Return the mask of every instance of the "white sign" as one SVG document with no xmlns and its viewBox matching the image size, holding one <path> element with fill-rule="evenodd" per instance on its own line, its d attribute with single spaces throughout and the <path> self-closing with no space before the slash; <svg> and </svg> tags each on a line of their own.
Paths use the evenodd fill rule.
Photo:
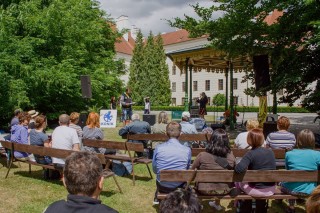
<svg viewBox="0 0 320 213">
<path fill-rule="evenodd" d="M 100 128 L 114 128 L 116 127 L 117 115 L 117 110 L 100 110 Z"/>
</svg>

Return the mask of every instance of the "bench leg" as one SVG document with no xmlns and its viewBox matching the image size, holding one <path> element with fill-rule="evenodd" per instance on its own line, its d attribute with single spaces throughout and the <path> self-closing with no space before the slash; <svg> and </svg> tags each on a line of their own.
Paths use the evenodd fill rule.
<svg viewBox="0 0 320 213">
<path fill-rule="evenodd" d="M 153 179 L 153 177 L 150 169 L 148 164 L 146 164 L 148 171 L 150 175 L 150 178 Z"/>
<path fill-rule="evenodd" d="M 7 178 L 13 163 L 13 159 L 11 159 L 9 164 L 7 172 L 5 178 Z"/>
<path fill-rule="evenodd" d="M 112 176 L 121 194 L 122 193 L 123 193 L 119 184 L 114 174 L 113 176 Z"/>
<path fill-rule="evenodd" d="M 133 182 L 133 186 L 135 186 L 135 178 L 134 167 L 134 163 L 132 162 L 131 161 L 132 165 L 132 176 Z"/>
<path fill-rule="evenodd" d="M 31 174 L 31 164 L 29 164 L 29 174 Z"/>
</svg>

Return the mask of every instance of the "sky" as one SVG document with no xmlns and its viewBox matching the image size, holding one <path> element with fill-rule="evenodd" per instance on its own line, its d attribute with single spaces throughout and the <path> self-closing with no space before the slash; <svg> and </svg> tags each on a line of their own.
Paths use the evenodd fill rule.
<svg viewBox="0 0 320 213">
<path fill-rule="evenodd" d="M 101 8 L 109 14 L 111 18 L 117 18 L 122 15 L 128 16 L 131 25 L 135 25 L 136 27 L 141 29 L 143 34 L 146 35 L 151 31 L 155 34 L 175 31 L 175 29 L 169 26 L 166 20 L 171 20 L 175 17 L 183 17 L 184 14 L 191 16 L 196 17 L 196 15 L 190 5 L 195 5 L 198 1 L 201 6 L 208 6 L 212 5 L 212 0 L 98 0 L 101 4 Z"/>
</svg>

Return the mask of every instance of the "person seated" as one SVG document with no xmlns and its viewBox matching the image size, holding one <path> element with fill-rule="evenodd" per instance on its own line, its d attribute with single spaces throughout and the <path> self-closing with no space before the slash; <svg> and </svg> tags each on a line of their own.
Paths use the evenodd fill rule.
<svg viewBox="0 0 320 213">
<path fill-rule="evenodd" d="M 230 115 L 231 113 L 229 108 L 228 110 L 226 110 L 223 114 L 223 116 L 225 120 L 223 123 L 223 124 L 228 125 L 230 125 Z M 233 121 L 236 125 L 237 118 L 239 115 L 239 113 L 235 110 L 237 109 L 234 109 L 233 114 Z"/>
<path fill-rule="evenodd" d="M 308 129 L 304 129 L 298 133 L 297 140 L 297 149 L 293 149 L 292 151 L 286 152 L 285 161 L 285 165 L 287 170 L 300 170 L 315 171 L 319 169 L 320 163 L 320 152 L 313 150 L 315 147 L 315 139 L 314 135 L 312 131 Z M 285 193 L 299 196 L 306 197 L 310 195 L 313 190 L 317 187 L 317 182 L 284 182 L 280 184 L 282 186 L 281 191 L 285 192 Z M 294 212 L 295 200 L 289 200 L 289 207 L 286 212 Z"/>
<path fill-rule="evenodd" d="M 35 129 L 31 129 L 30 132 L 30 144 L 33 145 L 45 147 L 51 147 L 51 144 L 47 135 L 43 132 L 47 125 L 47 120 L 45 116 L 44 115 L 40 115 L 35 118 Z M 35 154 L 34 156 L 37 163 L 41 164 L 45 164 L 45 165 L 53 163 L 51 157 L 46 156 L 42 156 L 38 155 Z"/>
<path fill-rule="evenodd" d="M 19 124 L 15 125 L 11 127 L 11 135 L 10 140 L 15 143 L 24 144 L 29 144 L 28 139 L 29 135 L 28 130 L 28 125 L 31 118 L 29 114 L 26 112 L 21 112 L 19 116 Z M 14 151 L 14 157 L 19 159 L 22 160 L 28 160 L 28 153 L 24 152 Z"/>
<path fill-rule="evenodd" d="M 230 145 L 227 133 L 222 129 L 217 129 L 212 134 L 205 152 L 199 153 L 192 165 L 192 169 L 205 170 L 214 170 L 233 169 L 235 162 L 235 158 L 230 148 Z M 201 183 L 196 183 L 196 189 L 199 193 L 204 195 L 223 194 L 228 194 L 231 190 L 233 188 L 233 184 L 223 183 L 203 183 L 199 182 Z M 209 202 L 209 205 L 213 207 L 217 210 L 221 210 L 222 208 L 220 205 L 220 199 L 215 201 Z M 227 162 L 226 164 L 221 164 L 221 159 Z"/>
<path fill-rule="evenodd" d="M 72 128 L 68 127 L 70 119 L 70 118 L 67 114 L 63 114 L 59 116 L 59 126 L 55 128 L 52 134 L 52 148 L 69 150 L 80 151 L 80 143 L 76 130 Z M 53 157 L 52 160 L 54 165 L 59 169 L 63 168 L 66 159 L 56 158 Z"/>
<path fill-rule="evenodd" d="M 257 120 L 249 119 L 246 123 L 246 132 L 243 132 L 238 135 L 235 140 L 235 148 L 244 149 L 249 149 L 251 148 L 249 144 L 248 146 L 247 140 L 247 136 L 249 131 L 256 128 L 259 128 L 259 122 Z"/>
<path fill-rule="evenodd" d="M 253 129 L 248 132 L 247 141 L 252 148 L 251 150 L 247 152 L 241 160 L 235 167 L 234 171 L 237 173 L 243 173 L 247 170 L 275 170 L 276 168 L 275 160 L 275 156 L 272 150 L 262 147 L 264 141 L 264 137 L 263 133 L 261 129 Z M 247 194 L 254 197 L 265 197 L 273 195 L 276 187 L 274 182 L 262 183 L 256 182 L 252 183 L 248 183 L 242 182 L 244 183 L 235 183 L 239 188 Z"/>
<path fill-rule="evenodd" d="M 87 119 L 86 124 L 86 125 L 83 129 L 83 139 L 102 140 L 104 139 L 104 134 L 101 128 L 100 127 L 100 118 L 99 114 L 94 112 L 90 112 Z M 95 147 L 83 146 L 83 150 L 95 153 L 110 154 L 114 154 L 117 152 L 113 149 L 99 148 Z"/>
<path fill-rule="evenodd" d="M 158 122 L 154 124 L 151 128 L 151 133 L 160 134 L 165 134 L 166 132 L 166 128 L 168 121 L 168 116 L 166 112 L 163 111 L 159 113 L 158 118 Z M 151 145 L 150 145 L 152 149 L 156 149 L 154 148 L 159 144 L 163 143 L 163 141 L 151 141 Z"/>
<path fill-rule="evenodd" d="M 179 188 L 184 187 L 185 182 L 160 182 L 160 170 L 185 170 L 189 169 L 191 161 L 191 149 L 181 144 L 178 139 L 181 133 L 181 125 L 176 122 L 170 122 L 166 128 L 166 132 L 169 139 L 166 143 L 160 144 L 156 147 L 153 155 L 153 159 L 152 163 L 153 171 L 157 176 L 156 181 L 156 186 L 157 188 L 155 193 L 154 204 L 158 204 L 157 196 L 158 192 L 169 193 Z"/>
<path fill-rule="evenodd" d="M 179 188 L 173 192 L 169 193 L 163 201 L 161 202 L 159 210 L 160 213 L 185 213 L 183 212 L 192 213 L 200 213 L 201 211 L 201 205 L 197 197 L 190 191 L 182 189 Z"/>
<path fill-rule="evenodd" d="M 309 197 L 306 202 L 306 212 L 309 213 L 319 213 L 320 207 L 320 186 L 317 187 L 317 188 L 313 190 L 313 191 Z"/>
<path fill-rule="evenodd" d="M 296 140 L 295 135 L 288 131 L 288 130 L 290 126 L 290 122 L 288 118 L 284 116 L 282 116 L 278 119 L 277 123 L 277 127 L 278 131 L 276 132 L 269 133 L 265 142 L 266 142 L 266 147 L 274 149 L 282 149 L 291 150 L 296 144 Z M 276 165 L 281 167 L 285 167 L 285 163 L 284 159 L 276 159 Z"/>
<path fill-rule="evenodd" d="M 198 131 L 197 131 L 195 126 L 194 125 L 189 123 L 190 119 L 190 113 L 186 111 L 182 113 L 182 116 L 180 124 L 181 126 L 181 130 L 182 134 L 198 134 Z M 186 146 L 191 147 L 193 142 L 194 141 L 181 141 L 182 144 Z"/>
<path fill-rule="evenodd" d="M 64 213 L 75 212 L 79 213 L 94 212 L 100 213 L 104 212 L 109 213 L 116 213 L 117 211 L 101 203 L 101 200 L 98 199 L 103 188 L 103 184 L 104 178 L 102 174 L 103 172 L 103 168 L 101 163 L 98 157 L 94 154 L 87 152 L 73 152 L 70 156 L 66 158 L 65 166 L 63 172 L 63 182 L 68 192 L 67 200 L 63 200 L 57 201 L 48 206 L 44 212 L 47 213 L 57 213 L 55 212 Z"/>
<path fill-rule="evenodd" d="M 82 128 L 78 125 L 80 116 L 81 115 L 77 112 L 72 112 L 70 115 L 70 120 L 69 127 L 75 129 L 79 138 L 80 144 L 80 148 L 82 148 L 82 142 L 83 132 Z"/>
<path fill-rule="evenodd" d="M 140 121 L 140 117 L 138 113 L 137 115 L 136 113 L 132 115 L 132 122 L 127 125 L 123 127 L 119 130 L 119 135 L 122 136 L 128 134 L 142 134 L 151 133 L 151 128 L 148 122 L 142 121 Z M 143 140 L 138 140 L 140 141 L 131 141 L 129 142 L 138 143 L 142 143 L 144 146 L 144 148 L 147 148 L 147 141 Z M 142 157 L 143 155 L 143 153 L 141 152 L 137 152 L 138 157 Z"/>
<path fill-rule="evenodd" d="M 266 143 L 267 147 L 269 147 L 273 149 L 291 149 L 295 146 L 296 142 L 296 140 L 295 135 L 289 132 L 288 131 L 288 130 L 290 126 L 290 122 L 288 118 L 284 116 L 282 116 L 278 119 L 277 123 L 277 127 L 278 131 L 276 132 L 269 133 L 268 137 L 267 135 Z"/>
</svg>

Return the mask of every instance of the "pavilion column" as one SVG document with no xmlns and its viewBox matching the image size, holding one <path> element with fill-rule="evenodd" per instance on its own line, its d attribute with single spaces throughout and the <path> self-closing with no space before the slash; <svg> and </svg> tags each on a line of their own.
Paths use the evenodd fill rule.
<svg viewBox="0 0 320 213">
<path fill-rule="evenodd" d="M 225 95 L 226 99 L 225 97 L 225 111 L 228 110 L 228 71 L 229 73 L 228 65 L 225 69 L 225 80 L 226 78 L 225 89 L 226 87 Z M 229 63 L 230 62 L 227 62 L 227 66 Z"/>
<path fill-rule="evenodd" d="M 184 107 L 184 111 L 189 111 L 188 102 L 188 66 L 189 58 L 186 58 L 185 65 L 185 94 Z"/>
<path fill-rule="evenodd" d="M 234 108 L 233 91 L 233 62 L 231 58 L 230 63 L 230 92 L 230 118 L 229 116 L 230 122 L 230 130 L 234 130 L 235 129 L 234 122 Z"/>
<path fill-rule="evenodd" d="M 191 65 L 189 66 L 190 76 L 190 88 L 189 86 L 190 91 L 189 104 L 189 109 L 191 109 L 192 103 L 192 86 L 193 88 L 192 81 L 192 72 L 193 66 Z"/>
</svg>

